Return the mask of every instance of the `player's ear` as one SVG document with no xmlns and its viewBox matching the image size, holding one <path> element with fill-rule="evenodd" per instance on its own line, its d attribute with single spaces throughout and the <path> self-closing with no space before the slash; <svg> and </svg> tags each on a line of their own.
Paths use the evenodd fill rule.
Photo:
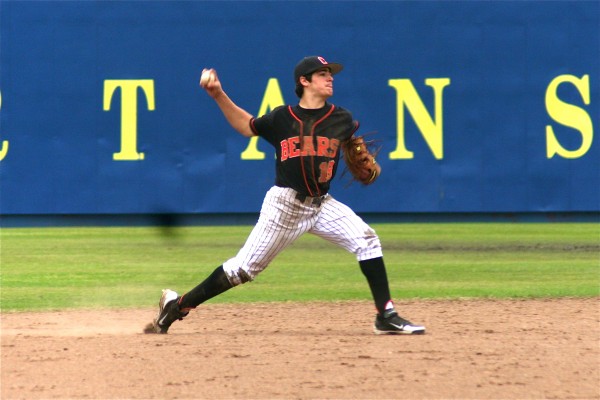
<svg viewBox="0 0 600 400">
<path fill-rule="evenodd" d="M 301 76 L 299 79 L 299 83 L 303 86 L 308 86 L 310 82 L 307 78 L 306 76 Z"/>
</svg>

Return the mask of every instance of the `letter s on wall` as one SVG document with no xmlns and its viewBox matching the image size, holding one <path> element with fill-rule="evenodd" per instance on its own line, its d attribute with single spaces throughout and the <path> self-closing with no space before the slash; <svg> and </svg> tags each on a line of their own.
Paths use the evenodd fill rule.
<svg viewBox="0 0 600 400">
<path fill-rule="evenodd" d="M 0 161 L 2 161 L 6 156 L 8 151 L 9 143 L 9 142 L 5 140 L 1 142 L 0 153 Z M 0 93 L 0 108 L 1 110 L 2 100 L 1 91 Z"/>
</svg>

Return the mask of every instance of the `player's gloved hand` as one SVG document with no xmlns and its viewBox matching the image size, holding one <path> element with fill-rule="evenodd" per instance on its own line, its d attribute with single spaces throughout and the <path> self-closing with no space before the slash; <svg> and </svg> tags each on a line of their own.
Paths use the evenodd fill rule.
<svg viewBox="0 0 600 400">
<path fill-rule="evenodd" d="M 358 181 L 364 185 L 368 185 L 374 182 L 379 176 L 381 172 L 381 166 L 377 162 L 375 158 L 379 150 L 371 150 L 368 148 L 373 146 L 373 141 L 365 142 L 364 136 L 352 136 L 350 139 L 342 143 L 342 148 L 347 169 L 351 174 L 354 180 Z"/>
</svg>

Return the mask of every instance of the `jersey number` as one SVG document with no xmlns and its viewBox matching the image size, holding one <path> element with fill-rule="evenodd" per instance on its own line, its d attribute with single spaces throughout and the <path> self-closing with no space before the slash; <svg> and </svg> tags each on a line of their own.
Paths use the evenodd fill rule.
<svg viewBox="0 0 600 400">
<path fill-rule="evenodd" d="M 325 183 L 329 181 L 332 177 L 333 173 L 333 169 L 335 162 L 334 160 L 330 160 L 329 162 L 322 162 L 319 166 L 320 170 L 319 181 L 321 183 Z"/>
</svg>

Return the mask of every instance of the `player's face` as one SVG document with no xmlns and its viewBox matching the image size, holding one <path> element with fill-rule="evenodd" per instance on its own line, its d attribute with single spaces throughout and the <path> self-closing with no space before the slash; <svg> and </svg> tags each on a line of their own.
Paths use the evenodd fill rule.
<svg viewBox="0 0 600 400">
<path fill-rule="evenodd" d="M 333 95 L 333 76 L 328 68 L 323 68 L 313 73 L 311 81 L 311 86 L 314 91 L 324 97 L 329 97 Z"/>
</svg>

